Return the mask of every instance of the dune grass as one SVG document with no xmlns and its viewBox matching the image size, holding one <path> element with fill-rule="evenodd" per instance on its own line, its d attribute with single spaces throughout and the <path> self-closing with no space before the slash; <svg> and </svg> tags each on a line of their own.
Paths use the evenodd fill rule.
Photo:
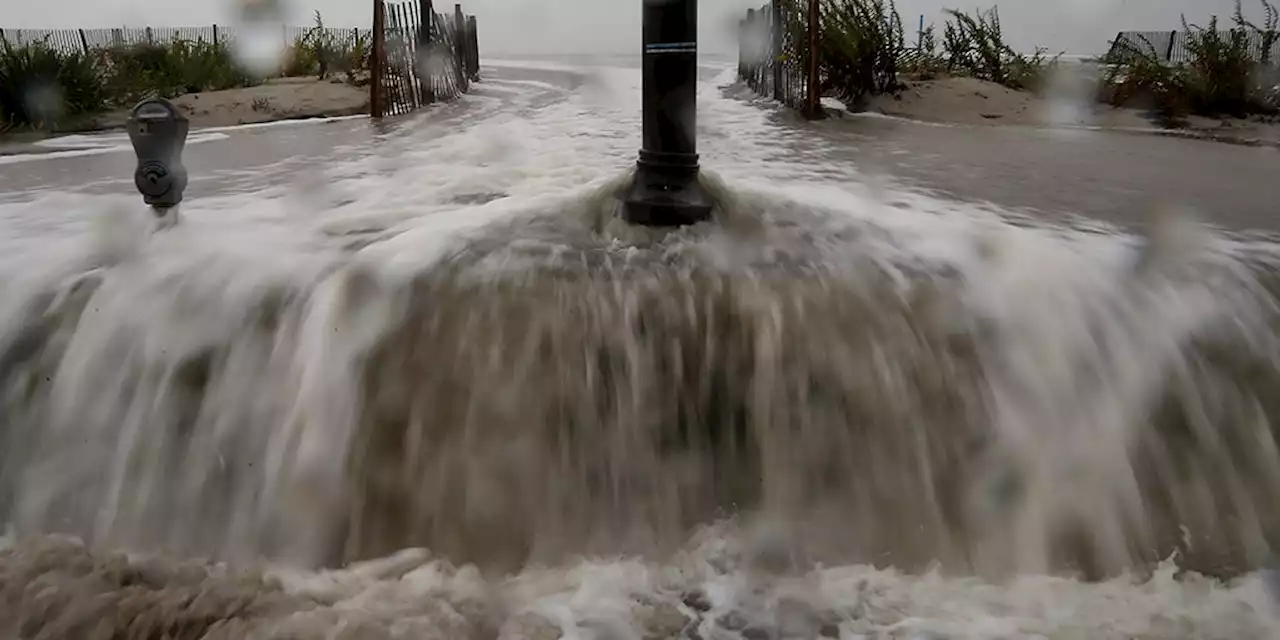
<svg viewBox="0 0 1280 640">
<path fill-rule="evenodd" d="M 108 106 L 108 97 L 100 77 L 96 61 L 90 56 L 82 53 L 64 54 L 40 43 L 17 46 L 5 45 L 0 51 L 0 132 L 17 127 L 51 128 L 83 114 L 100 111 Z"/>
<path fill-rule="evenodd" d="M 943 75 L 965 75 L 998 83 L 1016 90 L 1036 90 L 1056 62 L 1041 49 L 1030 55 L 1019 53 L 1005 42 L 997 8 L 970 13 L 948 9 L 942 46 L 938 46 L 935 27 L 931 25 L 920 33 L 916 43 L 909 45 L 904 35 L 903 24 L 894 0 L 822 0 L 820 7 L 819 67 L 823 93 L 855 106 L 871 96 L 896 93 L 904 87 L 902 76 L 928 79 Z M 800 59 L 807 58 L 803 8 L 806 3 L 793 1 L 788 12 L 789 40 L 797 50 L 790 55 Z"/>
<path fill-rule="evenodd" d="M 853 105 L 869 96 L 891 93 L 899 90 L 898 71 L 907 50 L 901 19 L 892 0 L 824 0 L 820 22 L 819 53 L 820 74 L 824 79 L 823 95 L 831 95 Z"/>
<path fill-rule="evenodd" d="M 153 95 L 170 98 L 188 93 L 220 90 L 252 86 L 257 82 L 236 63 L 227 45 L 203 42 L 176 41 L 162 44 L 140 44 L 104 49 L 99 52 L 99 77 L 113 107 L 127 107 L 146 97 Z"/>
<path fill-rule="evenodd" d="M 335 73 L 345 74 L 348 82 L 359 84 L 361 74 L 369 70 L 372 42 L 368 36 L 359 33 L 352 41 L 343 41 L 325 26 L 321 12 L 315 11 L 313 27 L 292 43 L 286 55 L 281 74 L 287 77 L 314 76 L 322 81 Z"/>
<path fill-rule="evenodd" d="M 1261 0 L 1266 21 L 1260 27 L 1244 17 L 1241 2 L 1237 0 L 1231 26 L 1223 30 L 1216 15 L 1204 26 L 1189 24 L 1184 17 L 1182 33 L 1187 49 L 1187 60 L 1168 63 L 1148 39 L 1116 41 L 1104 61 L 1108 68 L 1102 87 L 1101 99 L 1114 105 L 1146 108 L 1168 124 L 1175 124 L 1189 115 L 1242 117 L 1257 114 L 1280 115 L 1280 60 L 1275 47 L 1280 38 L 1280 11 L 1268 0 Z"/>
<path fill-rule="evenodd" d="M 986 10 L 980 10 L 970 14 L 954 9 L 947 10 L 948 20 L 945 25 L 942 62 L 950 74 L 964 75 L 997 83 L 1016 90 L 1039 90 L 1046 74 L 1057 63 L 1057 58 L 1047 59 L 1045 49 L 1039 48 L 1030 55 L 1019 53 L 1005 42 L 997 6 Z"/>
<path fill-rule="evenodd" d="M 221 90 L 252 86 L 263 80 L 246 72 L 237 62 L 228 43 L 178 40 L 104 47 L 85 52 L 64 52 L 44 42 L 0 46 L 0 132 L 17 129 L 60 130 L 85 121 L 87 117 L 115 108 L 128 108 L 148 96 L 174 97 L 189 93 Z M 313 76 L 323 79 L 335 73 L 345 73 L 349 82 L 361 84 L 369 67 L 370 44 L 364 35 L 345 42 L 325 26 L 319 12 L 315 13 L 315 25 L 293 43 L 281 64 L 279 75 L 291 77 Z"/>
</svg>

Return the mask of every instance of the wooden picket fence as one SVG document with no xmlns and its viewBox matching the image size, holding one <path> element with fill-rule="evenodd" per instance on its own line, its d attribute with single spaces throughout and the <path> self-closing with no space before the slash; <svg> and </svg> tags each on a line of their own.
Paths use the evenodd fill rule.
<svg viewBox="0 0 1280 640">
<path fill-rule="evenodd" d="M 469 90 L 471 83 L 479 80 L 479 58 L 476 17 L 464 15 L 460 4 L 455 5 L 452 15 L 435 13 L 432 0 L 407 0 L 396 2 L 374 0 L 372 69 L 371 74 L 371 115 L 376 118 L 404 114 L 436 102 L 452 100 Z"/>
<path fill-rule="evenodd" d="M 1106 57 L 1113 60 L 1124 56 L 1130 51 L 1136 50 L 1141 52 L 1154 54 L 1157 58 L 1167 63 L 1176 64 L 1191 62 L 1191 46 L 1197 35 L 1194 31 L 1175 30 L 1171 31 L 1123 31 L 1117 34 Z M 1263 64 L 1280 64 L 1280 47 L 1274 46 L 1275 32 L 1271 32 L 1272 44 L 1268 44 L 1265 32 L 1246 31 L 1243 35 L 1247 45 L 1249 57 L 1255 62 Z M 1225 41 L 1231 41 L 1236 32 L 1227 30 L 1218 32 L 1217 36 Z"/>
<path fill-rule="evenodd" d="M 739 77 L 758 94 L 772 98 L 811 117 L 821 117 L 817 57 L 819 0 L 771 0 L 768 4 L 756 9 L 749 9 L 746 16 L 739 22 Z"/>
<path fill-rule="evenodd" d="M 64 53 L 90 53 L 95 50 L 144 44 L 166 44 L 182 41 L 232 45 L 238 36 L 234 27 L 214 24 L 200 27 L 135 27 L 80 29 L 0 29 L 0 47 L 7 46 L 16 47 L 39 43 Z M 368 40 L 371 30 L 367 28 L 336 28 L 324 27 L 324 40 L 340 47 L 351 47 Z M 316 31 L 316 27 L 281 26 L 283 42 L 295 42 Z"/>
</svg>

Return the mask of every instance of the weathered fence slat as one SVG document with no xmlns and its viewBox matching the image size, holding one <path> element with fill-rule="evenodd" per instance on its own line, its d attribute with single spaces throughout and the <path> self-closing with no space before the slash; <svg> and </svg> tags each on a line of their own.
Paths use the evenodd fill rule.
<svg viewBox="0 0 1280 640">
<path fill-rule="evenodd" d="M 403 114 L 436 102 L 451 100 L 468 91 L 470 81 L 478 79 L 479 65 L 476 19 L 463 13 L 461 5 L 456 5 L 451 19 L 434 12 L 432 0 L 374 0 L 374 77 L 371 83 L 371 111 L 375 117 Z"/>
<path fill-rule="evenodd" d="M 1195 31 L 1123 31 L 1118 33 L 1111 46 L 1108 57 L 1125 54 L 1125 47 L 1152 54 L 1162 61 L 1173 64 L 1185 63 L 1191 60 L 1191 45 L 1197 35 Z M 1264 57 L 1264 34 L 1253 31 L 1244 31 L 1248 51 L 1251 58 L 1256 62 L 1264 64 L 1280 60 L 1280 46 L 1275 47 Z M 1219 30 L 1217 36 L 1229 41 L 1235 32 L 1231 30 Z"/>
<path fill-rule="evenodd" d="M 385 6 L 383 0 L 373 0 L 373 37 L 370 64 L 370 105 L 371 117 L 380 118 L 385 115 L 385 95 L 384 82 L 386 61 L 385 50 Z"/>
<path fill-rule="evenodd" d="M 819 70 L 816 57 L 819 28 L 819 0 L 811 0 L 803 3 L 771 0 L 758 9 L 749 9 L 745 18 L 739 22 L 739 78 L 757 94 L 774 99 L 789 107 L 797 109 L 810 118 L 821 116 Z"/>
</svg>

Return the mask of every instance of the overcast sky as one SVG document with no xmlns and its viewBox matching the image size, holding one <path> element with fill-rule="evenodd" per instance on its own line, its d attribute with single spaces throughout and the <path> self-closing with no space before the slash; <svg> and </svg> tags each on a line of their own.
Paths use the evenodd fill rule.
<svg viewBox="0 0 1280 640">
<path fill-rule="evenodd" d="M 1037 46 L 1070 53 L 1098 53 L 1119 30 L 1165 30 L 1177 28 L 1181 12 L 1196 23 L 1215 13 L 1227 18 L 1233 9 L 1232 0 L 941 0 L 897 0 L 908 31 L 914 32 L 919 16 L 924 14 L 926 23 L 942 21 L 942 9 L 950 7 L 969 9 L 998 3 L 1006 38 L 1015 48 L 1028 49 Z M 628 53 L 638 49 L 641 0 L 464 0 L 464 10 L 478 17 L 482 53 Z M 215 22 L 228 23 L 234 11 L 231 0 L 0 0 L 0 28 L 138 26 L 196 26 Z M 763 0 L 700 0 L 701 44 L 704 51 L 735 52 L 732 26 L 747 7 L 763 4 Z M 337 26 L 367 26 L 371 17 L 371 0 L 284 0 L 295 23 L 305 24 L 313 10 L 320 10 L 328 23 Z M 1259 0 L 1244 0 L 1247 14 L 1260 16 Z M 436 0 L 437 4 L 452 8 L 450 0 Z"/>
</svg>

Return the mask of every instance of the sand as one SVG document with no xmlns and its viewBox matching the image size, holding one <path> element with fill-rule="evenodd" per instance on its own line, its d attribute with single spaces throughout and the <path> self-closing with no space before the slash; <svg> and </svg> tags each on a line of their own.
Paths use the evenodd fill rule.
<svg viewBox="0 0 1280 640">
<path fill-rule="evenodd" d="M 270 80 L 261 85 L 247 88 L 188 94 L 176 98 L 172 101 L 188 116 L 192 129 L 319 117 L 333 117 L 369 113 L 369 88 L 355 87 L 338 78 L 323 81 L 312 78 L 282 78 Z M 98 119 L 95 129 L 107 129 L 122 127 L 129 113 L 126 109 L 106 114 Z"/>
<path fill-rule="evenodd" d="M 862 111 L 928 122 L 982 126 L 1088 127 L 1202 137 L 1228 142 L 1280 146 L 1280 124 L 1259 119 L 1225 119 L 1190 117 L 1182 126 L 1170 129 L 1162 126 L 1140 110 L 1114 107 L 1094 102 L 1075 85 L 1053 88 L 1045 95 L 1013 90 L 992 82 L 963 77 L 945 77 L 936 79 L 908 81 L 906 89 L 896 96 L 875 96 Z"/>
<path fill-rule="evenodd" d="M 188 117 L 192 129 L 238 125 L 297 119 L 350 116 L 369 113 L 369 87 L 356 87 L 336 77 L 323 81 L 312 78 L 284 78 L 268 80 L 261 85 L 247 88 L 188 94 L 172 100 Z M 80 133 L 123 129 L 130 114 L 129 108 L 105 113 L 55 132 L 27 131 L 0 133 L 0 155 L 35 154 L 47 153 L 49 148 L 37 144 L 42 140 L 70 133 Z"/>
</svg>

